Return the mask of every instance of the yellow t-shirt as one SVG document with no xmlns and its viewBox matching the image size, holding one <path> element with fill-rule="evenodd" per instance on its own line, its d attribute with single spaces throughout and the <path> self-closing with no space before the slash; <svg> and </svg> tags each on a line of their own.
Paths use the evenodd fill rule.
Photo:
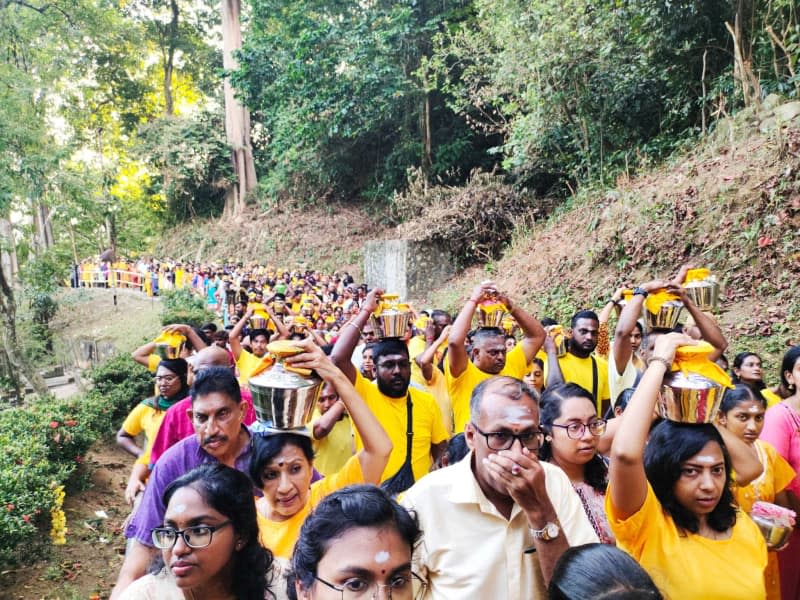
<svg viewBox="0 0 800 600">
<path fill-rule="evenodd" d="M 382 394 L 375 384 L 367 380 L 358 371 L 356 375 L 355 388 L 385 430 L 393 445 L 393 449 L 380 480 L 385 481 L 396 473 L 405 462 L 407 446 L 407 422 L 406 397 L 394 398 Z M 443 424 L 437 403 L 431 395 L 409 386 L 413 406 L 412 415 L 412 428 L 413 432 L 411 461 L 415 482 L 429 472 L 432 465 L 431 446 L 447 440 L 448 436 Z M 364 447 L 359 432 L 355 429 L 356 448 L 358 452 Z"/>
<path fill-rule="evenodd" d="M 763 398 L 766 400 L 768 408 L 769 408 L 781 402 L 783 399 L 770 389 L 766 388 L 760 391 Z"/>
<path fill-rule="evenodd" d="M 261 511 L 257 511 L 257 519 L 259 531 L 259 538 L 262 544 L 271 550 L 277 558 L 290 559 L 302 525 L 310 512 L 318 504 L 328 495 L 337 490 L 350 485 L 364 483 L 364 478 L 358 456 L 352 456 L 342 469 L 333 475 L 322 479 L 312 484 L 305 506 L 290 518 L 284 521 L 274 521 L 262 516 Z M 257 506 L 263 500 L 256 499 Z"/>
<path fill-rule="evenodd" d="M 329 476 L 339 471 L 354 454 L 354 443 L 350 417 L 345 414 L 343 418 L 335 424 L 327 436 L 319 440 L 313 439 L 313 447 L 315 452 L 314 466 L 322 475 Z M 318 409 L 314 410 L 309 427 L 313 438 L 314 424 L 322 416 Z"/>
<path fill-rule="evenodd" d="M 271 365 L 272 361 L 269 357 L 269 355 L 265 355 L 265 357 L 259 358 L 243 348 L 236 362 L 236 366 L 239 373 L 239 381 L 240 385 L 247 385 L 250 379 L 260 373 Z"/>
<path fill-rule="evenodd" d="M 608 364 L 605 358 L 597 356 L 582 358 L 568 352 L 562 356 L 558 360 L 562 375 L 565 383 L 575 383 L 591 393 L 593 392 L 592 357 L 596 361 L 598 381 L 597 409 L 600 415 L 602 402 L 610 400 L 610 393 L 608 381 Z M 548 364 L 545 360 L 544 376 L 546 382 L 548 371 Z"/>
<path fill-rule="evenodd" d="M 618 546 L 632 556 L 647 571 L 665 598 L 685 600 L 757 600 L 765 598 L 764 571 L 767 561 L 767 552 L 764 538 L 755 524 L 747 515 L 739 511 L 730 538 L 726 540 L 711 540 L 701 536 L 679 530 L 670 516 L 666 515 L 648 482 L 646 499 L 639 511 L 626 519 L 621 519 L 614 509 L 610 488 L 606 495 L 606 512 Z"/>
<path fill-rule="evenodd" d="M 449 360 L 445 360 L 445 374 L 450 401 L 452 405 L 454 420 L 454 433 L 460 433 L 464 431 L 466 423 L 470 421 L 470 414 L 469 403 L 472 392 L 476 386 L 493 375 L 482 371 L 468 359 L 466 369 L 456 378 L 450 372 Z M 522 344 L 517 344 L 506 356 L 506 363 L 504 367 L 497 375 L 514 377 L 520 380 L 524 376 L 529 365 L 526 359 Z"/>
<path fill-rule="evenodd" d="M 145 449 L 141 456 L 137 459 L 135 463 L 149 465 L 151 447 L 166 412 L 140 403 L 133 408 L 128 415 L 122 425 L 122 429 L 134 438 L 140 433 L 144 432 L 146 440 Z"/>
</svg>

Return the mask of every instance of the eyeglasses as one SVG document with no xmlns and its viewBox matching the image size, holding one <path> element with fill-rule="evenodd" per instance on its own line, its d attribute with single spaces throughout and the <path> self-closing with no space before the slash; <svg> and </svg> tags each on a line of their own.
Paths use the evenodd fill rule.
<svg viewBox="0 0 800 600">
<path fill-rule="evenodd" d="M 493 450 L 509 450 L 513 445 L 515 440 L 519 441 L 521 446 L 533 451 L 537 451 L 540 447 L 542 442 L 543 432 L 539 431 L 531 431 L 519 434 L 513 434 L 509 432 L 483 432 L 473 421 L 472 426 L 486 439 L 486 443 L 489 448 Z"/>
<path fill-rule="evenodd" d="M 161 376 L 156 376 L 155 379 L 156 383 L 161 383 L 170 384 L 177 380 L 178 378 L 177 376 L 173 375 L 165 375 Z"/>
<path fill-rule="evenodd" d="M 152 539 L 155 546 L 161 549 L 171 549 L 175 544 L 179 535 L 183 537 L 183 541 L 188 547 L 196 549 L 207 547 L 211 544 L 213 533 L 225 526 L 232 523 L 229 519 L 215 526 L 201 525 L 189 527 L 182 530 L 178 530 L 171 527 L 160 527 L 152 529 Z"/>
<path fill-rule="evenodd" d="M 565 429 L 568 437 L 572 439 L 581 439 L 587 428 L 593 436 L 600 436 L 605 434 L 607 422 L 603 419 L 598 419 L 587 424 L 579 422 L 574 422 L 567 425 L 562 425 L 554 423 L 550 426 Z"/>
<path fill-rule="evenodd" d="M 413 598 L 413 579 L 419 580 L 424 589 L 424 582 L 419 576 L 412 572 L 408 574 L 401 574 L 394 577 L 386 584 L 380 584 L 376 583 L 372 585 L 360 578 L 354 577 L 345 581 L 342 587 L 337 586 L 315 575 L 315 579 L 330 588 L 341 593 L 342 600 L 358 600 L 377 599 L 381 589 L 385 590 L 386 598 L 398 600 Z"/>
</svg>

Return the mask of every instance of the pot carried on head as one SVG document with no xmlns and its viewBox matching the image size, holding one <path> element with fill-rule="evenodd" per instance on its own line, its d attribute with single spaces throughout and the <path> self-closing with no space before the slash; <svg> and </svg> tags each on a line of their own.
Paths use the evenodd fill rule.
<svg viewBox="0 0 800 600">
<path fill-rule="evenodd" d="M 658 329 L 659 330 L 671 330 L 677 325 L 680 314 L 684 306 L 677 295 L 662 290 L 661 291 L 649 294 L 644 303 L 644 317 L 645 325 L 648 330 Z"/>
<path fill-rule="evenodd" d="M 276 357 L 277 362 L 268 370 L 250 379 L 249 384 L 258 421 L 276 429 L 290 430 L 305 426 L 310 419 L 324 382 L 307 369 L 295 368 L 284 364 L 284 358 L 304 351 L 289 341 L 282 340 L 268 344 L 267 350 Z"/>
<path fill-rule="evenodd" d="M 703 268 L 699 269 L 692 269 L 688 271 L 684 280 L 683 285 L 688 296 L 700 310 L 706 311 L 710 311 L 717 308 L 720 287 L 715 277 L 711 275 L 709 269 Z"/>
<path fill-rule="evenodd" d="M 154 341 L 155 345 L 154 352 L 163 360 L 178 359 L 186 343 L 186 338 L 182 333 L 175 331 L 162 331 Z"/>
<path fill-rule="evenodd" d="M 269 318 L 266 314 L 258 312 L 259 313 L 255 313 L 250 317 L 249 322 L 250 329 L 266 329 L 268 322 Z"/>
<path fill-rule="evenodd" d="M 733 387 L 728 374 L 708 358 L 714 348 L 706 342 L 702 342 L 695 346 L 682 346 L 677 349 L 672 371 L 665 375 L 658 403 L 658 410 L 661 417 L 672 421 L 697 424 L 713 423 L 719 409 L 725 389 Z"/>
<path fill-rule="evenodd" d="M 399 296 L 396 294 L 383 294 L 377 310 L 369 317 L 369 321 L 376 335 L 380 339 L 393 338 L 400 338 L 404 336 L 408 330 L 408 326 L 412 316 L 409 306 L 407 304 L 399 303 Z"/>
<path fill-rule="evenodd" d="M 504 319 L 510 316 L 505 305 L 497 300 L 495 296 L 480 302 L 476 308 L 476 315 L 479 327 L 486 327 L 501 328 Z"/>
</svg>

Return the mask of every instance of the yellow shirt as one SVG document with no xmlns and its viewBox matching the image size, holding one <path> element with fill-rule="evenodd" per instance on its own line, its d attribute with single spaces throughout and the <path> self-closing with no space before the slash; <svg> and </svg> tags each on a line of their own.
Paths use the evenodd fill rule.
<svg viewBox="0 0 800 600">
<path fill-rule="evenodd" d="M 339 471 L 354 454 L 354 443 L 350 417 L 345 414 L 343 418 L 337 422 L 326 436 L 319 440 L 313 439 L 313 446 L 315 453 L 314 466 L 322 475 L 329 476 Z M 322 416 L 318 409 L 314 410 L 309 428 L 313 438 L 314 425 L 318 419 Z"/>
<path fill-rule="evenodd" d="M 454 433 L 460 433 L 464 431 L 466 423 L 470 421 L 470 414 L 469 403 L 472 392 L 477 385 L 494 375 L 482 371 L 468 359 L 466 369 L 456 378 L 450 373 L 449 358 L 445 363 L 445 374 L 450 401 L 452 405 L 454 420 Z M 496 375 L 509 376 L 520 379 L 524 376 L 529 365 L 527 361 L 521 344 L 517 344 L 511 351 L 507 353 L 505 367 Z"/>
<path fill-rule="evenodd" d="M 257 519 L 259 531 L 259 538 L 262 544 L 271 550 L 275 556 L 279 558 L 290 559 L 295 544 L 299 536 L 301 527 L 311 510 L 328 495 L 341 488 L 354 484 L 364 483 L 364 478 L 358 456 L 352 456 L 342 469 L 333 475 L 311 484 L 306 503 L 296 514 L 284 521 L 275 521 L 268 519 L 261 514 L 261 510 L 257 511 Z M 257 507 L 264 499 L 256 499 Z"/>
<path fill-rule="evenodd" d="M 145 449 L 141 456 L 137 458 L 136 463 L 148 465 L 149 463 L 151 446 L 158 432 L 160 425 L 164 418 L 166 411 L 158 410 L 152 407 L 140 403 L 133 408 L 126 418 L 122 425 L 122 429 L 134 438 L 140 433 L 144 432 L 146 440 Z"/>
<path fill-rule="evenodd" d="M 611 528 L 616 537 L 618 546 L 637 560 L 653 579 L 665 598 L 685 600 L 756 600 L 765 598 L 764 572 L 767 562 L 767 552 L 764 538 L 755 524 L 747 515 L 739 511 L 730 538 L 726 540 L 714 540 L 679 530 L 670 516 L 665 513 L 648 482 L 646 500 L 638 512 L 626 519 L 620 518 L 613 505 L 610 490 L 606 495 L 606 510 Z"/>
<path fill-rule="evenodd" d="M 591 393 L 593 392 L 592 358 L 596 361 L 598 384 L 598 391 L 596 401 L 598 414 L 600 414 L 602 402 L 610 400 L 610 393 L 608 381 L 608 363 L 603 357 L 595 356 L 581 358 L 568 351 L 564 356 L 558 358 L 560 369 L 565 383 L 575 383 Z M 548 364 L 545 360 L 544 376 L 547 381 Z"/>
<path fill-rule="evenodd" d="M 392 453 L 380 479 L 384 481 L 396 473 L 405 462 L 407 447 L 407 420 L 406 397 L 392 398 L 381 393 L 377 386 L 356 372 L 355 388 L 385 430 L 393 445 Z M 447 440 L 448 436 L 443 425 L 440 412 L 435 400 L 430 394 L 409 386 L 413 406 L 412 415 L 412 427 L 413 433 L 411 463 L 416 482 L 429 472 L 432 465 L 431 446 Z M 361 450 L 363 445 L 359 432 L 355 430 L 356 450 Z"/>
<path fill-rule="evenodd" d="M 236 362 L 236 366 L 239 373 L 239 381 L 240 385 L 248 385 L 249 379 L 260 373 L 271 365 L 271 359 L 266 355 L 262 358 L 257 357 L 243 348 Z"/>
</svg>

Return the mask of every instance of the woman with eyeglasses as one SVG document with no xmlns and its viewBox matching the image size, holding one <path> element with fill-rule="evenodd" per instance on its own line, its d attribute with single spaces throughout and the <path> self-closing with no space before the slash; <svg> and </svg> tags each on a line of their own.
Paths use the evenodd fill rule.
<svg viewBox="0 0 800 600">
<path fill-rule="evenodd" d="M 183 358 L 161 360 L 157 367 L 155 379 L 157 392 L 156 396 L 147 398 L 131 410 L 116 435 L 116 440 L 119 446 L 137 458 L 129 478 L 125 492 L 125 499 L 129 504 L 133 504 L 136 496 L 143 492 L 149 473 L 150 451 L 161 423 L 168 409 L 173 405 L 189 395 L 188 374 L 188 364 Z M 134 438 L 143 431 L 146 442 L 143 448 L 138 446 Z"/>
<path fill-rule="evenodd" d="M 276 431 L 254 435 L 252 456 L 250 464 L 250 477 L 264 493 L 256 502 L 261 542 L 272 551 L 277 558 L 288 561 L 302 525 L 309 512 L 328 494 L 345 486 L 358 483 L 378 483 L 392 451 L 392 443 L 381 425 L 347 378 L 310 339 L 294 342 L 305 351 L 285 361 L 295 367 L 312 369 L 334 388 L 350 417 L 354 428 L 358 431 L 363 442 L 363 448 L 348 460 L 338 472 L 328 474 L 324 479 L 311 483 L 314 454 L 309 433 Z"/>
<path fill-rule="evenodd" d="M 153 544 L 161 550 L 161 556 L 151 573 L 131 583 L 123 592 L 118 600 L 183 600 L 187 599 L 220 600 L 260 600 L 274 596 L 268 589 L 268 576 L 272 569 L 272 554 L 259 544 L 255 508 L 252 498 L 252 483 L 245 474 L 218 463 L 210 463 L 198 467 L 174 481 L 166 488 L 163 499 L 166 509 L 163 525 L 152 530 Z"/>
<path fill-rule="evenodd" d="M 386 492 L 374 486 L 358 485 L 344 488 L 328 496 L 317 506 L 304 523 L 292 556 L 287 586 L 288 597 L 292 600 L 368 600 L 378 598 L 390 598 L 394 600 L 410 600 L 414 597 L 415 577 L 410 568 L 413 549 L 421 534 L 416 518 L 390 498 Z"/>
<path fill-rule="evenodd" d="M 568 476 L 600 541 L 607 544 L 614 544 L 615 540 L 605 514 L 605 493 L 607 485 L 608 467 L 598 451 L 598 440 L 606 430 L 606 421 L 597 417 L 595 405 L 591 393 L 575 383 L 556 384 L 546 389 L 540 400 L 540 425 L 545 434 L 544 442 L 539 451 L 539 458 L 560 467 Z"/>
</svg>

